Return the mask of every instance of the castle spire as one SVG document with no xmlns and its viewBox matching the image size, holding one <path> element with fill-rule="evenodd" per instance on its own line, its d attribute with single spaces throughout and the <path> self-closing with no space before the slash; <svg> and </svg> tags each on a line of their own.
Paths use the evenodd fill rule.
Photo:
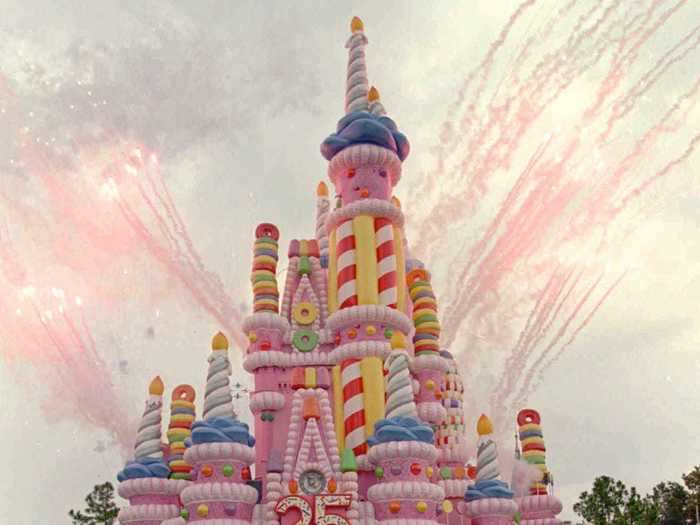
<svg viewBox="0 0 700 525">
<path fill-rule="evenodd" d="M 346 86 L 345 109 L 346 114 L 356 111 L 368 111 L 368 102 L 367 98 L 369 89 L 364 49 L 368 42 L 364 32 L 364 24 L 360 18 L 354 17 L 351 22 L 351 35 L 346 43 L 346 47 L 349 51 Z"/>
</svg>

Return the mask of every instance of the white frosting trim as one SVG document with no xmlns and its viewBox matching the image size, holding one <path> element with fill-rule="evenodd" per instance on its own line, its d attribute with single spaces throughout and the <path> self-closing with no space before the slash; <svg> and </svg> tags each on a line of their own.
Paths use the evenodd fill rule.
<svg viewBox="0 0 700 525">
<path fill-rule="evenodd" d="M 258 312 L 247 317 L 243 320 L 242 329 L 246 335 L 251 330 L 263 328 L 272 329 L 276 329 L 285 334 L 290 328 L 288 321 L 286 320 L 278 314 L 270 312 Z"/>
<path fill-rule="evenodd" d="M 444 358 L 437 354 L 435 355 L 420 355 L 415 357 L 412 362 L 411 369 L 412 372 L 416 373 L 423 370 L 437 370 L 442 372 L 446 372 L 448 368 L 448 363 Z"/>
<path fill-rule="evenodd" d="M 512 499 L 498 498 L 485 498 L 483 499 L 475 500 L 466 503 L 466 515 L 473 518 L 476 517 L 483 517 L 492 515 L 505 516 L 513 516 L 518 509 L 517 505 Z"/>
<path fill-rule="evenodd" d="M 389 219 L 395 226 L 402 227 L 404 223 L 404 216 L 400 208 L 399 208 L 389 201 L 377 199 L 362 199 L 338 208 L 329 214 L 326 224 L 328 231 L 330 231 L 342 222 L 360 215 L 365 215 L 375 217 L 380 217 Z"/>
<path fill-rule="evenodd" d="M 191 465 L 201 462 L 223 460 L 237 460 L 249 465 L 255 461 L 255 449 L 238 443 L 225 443 L 207 443 L 190 446 L 185 452 L 184 458 L 187 463 Z"/>
<path fill-rule="evenodd" d="M 529 495 L 515 500 L 522 512 L 536 512 L 549 511 L 556 515 L 561 512 L 563 507 L 559 499 L 552 495 L 542 494 L 540 495 Z"/>
<path fill-rule="evenodd" d="M 181 517 L 178 517 L 169 519 L 163 521 L 161 525 L 186 525 L 187 522 Z"/>
<path fill-rule="evenodd" d="M 129 499 L 136 496 L 152 495 L 179 495 L 184 488 L 188 486 L 190 482 L 185 480 L 181 480 L 157 478 L 137 478 L 120 482 L 118 489 L 118 494 L 125 499 Z"/>
<path fill-rule="evenodd" d="M 285 405 L 285 396 L 279 392 L 267 391 L 252 394 L 250 397 L 249 407 L 252 412 L 258 412 L 264 410 L 278 410 Z"/>
<path fill-rule="evenodd" d="M 228 501 L 241 502 L 247 504 L 255 504 L 258 498 L 258 492 L 254 487 L 239 483 L 225 483 L 215 482 L 211 483 L 194 484 L 188 487 L 182 492 L 181 497 L 183 504 L 187 505 L 195 503 L 203 503 L 215 501 Z"/>
<path fill-rule="evenodd" d="M 331 363 L 340 363 L 346 359 L 364 357 L 376 356 L 385 359 L 391 351 L 391 345 L 388 341 L 368 340 L 342 344 L 329 353 Z"/>
<path fill-rule="evenodd" d="M 347 326 L 366 322 L 370 322 L 389 325 L 393 328 L 401 331 L 405 334 L 409 333 L 413 326 L 411 320 L 403 312 L 381 305 L 361 305 L 339 310 L 332 314 L 327 321 L 327 328 L 332 331 L 337 331 Z"/>
<path fill-rule="evenodd" d="M 417 441 L 390 441 L 392 442 L 382 443 L 370 447 L 368 455 L 370 463 L 376 464 L 381 461 L 398 458 L 399 459 L 411 458 L 422 459 L 430 463 L 436 462 L 437 454 L 437 450 L 434 445 Z"/>
<path fill-rule="evenodd" d="M 439 480 L 438 483 L 443 489 L 447 498 L 454 497 L 458 497 L 462 498 L 470 484 L 466 479 L 450 479 L 446 480 Z"/>
<path fill-rule="evenodd" d="M 446 411 L 440 402 L 418 402 L 417 407 L 418 417 L 422 420 L 431 423 L 437 424 L 444 419 Z"/>
<path fill-rule="evenodd" d="M 386 500 L 399 498 L 406 499 L 420 499 L 438 502 L 444 500 L 445 496 L 443 488 L 430 482 L 406 481 L 393 481 L 395 482 L 379 483 L 374 485 L 368 489 L 368 499 L 373 502 L 377 502 Z"/>
<path fill-rule="evenodd" d="M 162 520 L 172 518 L 178 516 L 180 511 L 177 505 L 144 504 L 144 505 L 129 506 L 121 508 L 118 514 L 118 519 L 120 523 L 125 524 L 136 521 L 151 520 Z"/>
<path fill-rule="evenodd" d="M 231 519 L 220 519 L 199 520 L 196 522 L 205 525 L 250 525 L 251 522 L 245 520 Z M 163 522 L 162 525 L 187 525 L 187 521 L 180 517 L 170 519 Z"/>
<path fill-rule="evenodd" d="M 257 368 L 268 367 L 278 367 L 285 368 L 309 366 L 325 366 L 333 364 L 329 356 L 329 352 L 320 352 L 316 351 L 307 353 L 295 351 L 289 352 L 271 351 L 261 351 L 248 354 L 244 360 L 243 365 L 244 369 L 250 373 L 254 372 Z"/>
<path fill-rule="evenodd" d="M 414 519 L 402 518 L 404 519 L 398 519 L 384 520 L 380 521 L 381 525 L 437 525 L 438 522 L 431 520 L 426 520 Z"/>
</svg>

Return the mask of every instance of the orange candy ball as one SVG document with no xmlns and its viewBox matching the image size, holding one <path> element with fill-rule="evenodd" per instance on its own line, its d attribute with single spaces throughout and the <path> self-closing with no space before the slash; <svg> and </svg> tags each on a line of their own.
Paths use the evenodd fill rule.
<svg viewBox="0 0 700 525">
<path fill-rule="evenodd" d="M 394 514 L 398 513 L 401 509 L 401 505 L 399 501 L 393 501 L 389 503 L 389 511 Z"/>
<path fill-rule="evenodd" d="M 327 487 L 328 491 L 332 494 L 336 492 L 337 488 L 337 483 L 335 479 L 330 479 L 328 482 Z"/>
<path fill-rule="evenodd" d="M 211 465 L 204 465 L 201 470 L 201 474 L 206 477 L 211 477 L 213 473 L 213 469 Z"/>
<path fill-rule="evenodd" d="M 290 480 L 288 484 L 288 487 L 290 494 L 297 494 L 298 492 L 299 487 L 298 486 L 298 482 L 295 480 Z"/>
</svg>

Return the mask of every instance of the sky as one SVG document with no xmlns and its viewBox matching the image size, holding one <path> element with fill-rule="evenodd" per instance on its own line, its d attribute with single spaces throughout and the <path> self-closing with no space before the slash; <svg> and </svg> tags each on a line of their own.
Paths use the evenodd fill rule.
<svg viewBox="0 0 700 525">
<path fill-rule="evenodd" d="M 697 22 L 700 9 L 694 2 L 572 1 L 571 13 L 560 13 L 555 1 L 386 2 L 294 2 L 103 2 L 4 0 L 0 28 L 0 227 L 3 296 L 0 371 L 7 473 L 0 482 L 0 522 L 68 524 L 67 510 L 79 507 L 94 483 L 115 479 L 126 458 L 131 426 L 139 417 L 150 379 L 158 373 L 169 388 L 184 382 L 203 388 L 211 336 L 248 312 L 251 300 L 247 282 L 255 224 L 268 221 L 279 225 L 283 241 L 313 235 L 316 184 L 327 176 L 318 148 L 342 114 L 346 56 L 344 45 L 353 14 L 365 20 L 369 79 L 378 86 L 388 112 L 412 143 L 397 192 L 406 213 L 409 244 L 432 270 L 450 350 L 459 357 L 465 383 L 468 424 L 474 426 L 479 413 L 499 410 L 504 471 L 508 470 L 515 410 L 526 405 L 541 411 L 548 461 L 568 519 L 578 495 L 599 475 L 611 475 L 645 492 L 659 481 L 675 480 L 700 462 L 700 239 L 700 190 L 693 151 L 676 163 L 700 127 L 696 85 L 700 72 Z M 56 287 L 82 299 L 67 313 L 82 326 L 81 352 L 52 346 L 36 319 L 27 321 L 27 287 L 37 286 L 31 301 L 49 304 L 42 291 Z M 171 197 L 150 209 L 138 187 L 94 175 L 120 155 L 137 147 L 159 157 L 149 196 Z M 528 318 L 544 295 L 546 276 L 560 268 L 582 275 L 564 303 L 558 316 L 528 332 Z M 599 41 L 576 25 L 594 24 L 608 12 L 641 29 L 639 49 L 617 33 L 621 24 L 602 18 L 612 33 Z M 500 382 L 536 362 L 543 355 L 521 397 L 504 386 L 505 405 L 492 402 Z M 504 208 L 521 172 L 543 147 L 542 157 L 516 207 Z M 615 95 L 600 105 L 617 117 L 613 133 L 603 135 L 609 112 L 587 120 L 583 109 L 608 92 Z M 632 204 L 617 212 L 616 202 L 658 172 L 658 182 L 632 195 Z M 158 218 L 175 208 L 181 221 L 159 230 Z M 582 37 L 557 62 L 553 58 L 572 33 Z M 600 274 L 602 279 L 579 312 L 574 309 Z M 607 76 L 606 62 L 622 55 L 622 68 Z M 502 147 L 489 156 L 483 146 L 496 136 Z M 487 234 L 500 210 L 505 218 L 497 233 Z M 130 204 L 132 222 L 119 215 L 119 202 Z M 654 128 L 654 123 L 678 103 L 673 118 Z M 248 385 L 246 373 L 236 367 L 234 379 Z M 633 147 L 649 129 L 654 140 Z M 490 251 L 475 250 L 485 238 Z M 236 407 L 245 420 L 245 400 Z"/>
</svg>

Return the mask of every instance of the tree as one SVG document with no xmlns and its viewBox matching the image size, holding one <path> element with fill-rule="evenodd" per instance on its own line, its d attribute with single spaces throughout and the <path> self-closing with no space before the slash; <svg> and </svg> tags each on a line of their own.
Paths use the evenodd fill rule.
<svg viewBox="0 0 700 525">
<path fill-rule="evenodd" d="M 688 493 L 687 515 L 686 517 L 692 520 L 700 521 L 698 514 L 700 514 L 700 466 L 695 466 L 693 470 L 687 474 L 683 475 L 683 480 Z"/>
<path fill-rule="evenodd" d="M 658 525 L 660 512 L 658 503 L 649 496 L 641 497 L 635 488 L 628 489 L 623 482 L 607 476 L 602 476 L 595 479 L 591 493 L 584 492 L 580 495 L 579 500 L 574 506 L 574 511 L 588 522 L 594 525 Z"/>
<path fill-rule="evenodd" d="M 683 486 L 675 482 L 663 482 L 656 485 L 653 489 L 652 498 L 657 502 L 660 512 L 660 525 L 685 525 L 685 520 L 688 515 L 688 493 Z"/>
<path fill-rule="evenodd" d="M 73 525 L 114 525 L 119 510 L 114 502 L 114 487 L 109 481 L 102 484 L 94 486 L 93 491 L 86 496 L 85 500 L 87 507 L 82 511 L 70 510 L 68 514 L 73 520 Z"/>
</svg>

